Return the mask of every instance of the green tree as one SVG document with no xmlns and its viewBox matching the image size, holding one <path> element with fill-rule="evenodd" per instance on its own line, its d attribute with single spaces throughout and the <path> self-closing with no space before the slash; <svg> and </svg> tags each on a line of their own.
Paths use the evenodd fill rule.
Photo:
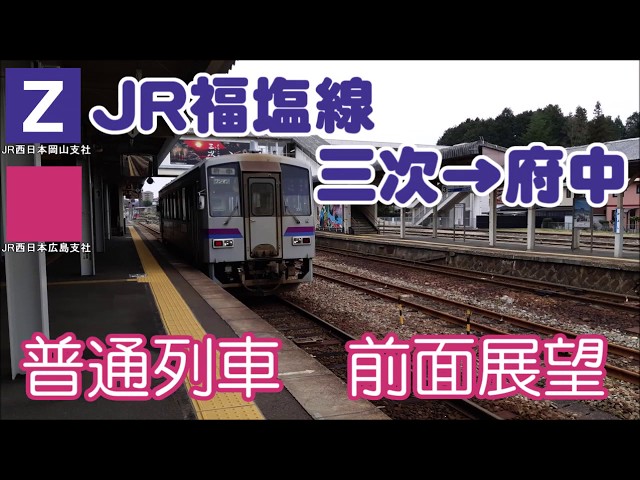
<svg viewBox="0 0 640 480">
<path fill-rule="evenodd" d="M 146 207 L 151 206 L 152 206 L 152 201 L 148 200 L 144 200 L 143 202 L 142 200 L 142 206 Z"/>
<path fill-rule="evenodd" d="M 640 137 L 640 116 L 639 112 L 635 112 L 630 116 L 626 119 L 624 138 L 631 138 Z"/>
<path fill-rule="evenodd" d="M 536 142 L 542 142 L 548 145 L 561 146 L 567 146 L 568 142 L 566 120 L 559 106 L 550 104 L 546 107 L 535 112 L 532 117 L 524 137 L 525 143 Z"/>
<path fill-rule="evenodd" d="M 606 117 L 603 112 L 600 102 L 598 100 L 593 111 L 594 116 L 588 125 L 588 143 L 599 142 L 605 142 L 618 139 L 617 134 L 616 127 L 610 116 Z"/>
<path fill-rule="evenodd" d="M 616 135 L 616 140 L 622 139 L 625 138 L 625 126 L 620 118 L 620 116 L 617 116 L 615 120 L 613 121 L 615 129 Z"/>
<path fill-rule="evenodd" d="M 477 141 L 482 137 L 487 141 L 507 148 L 513 146 L 523 146 L 534 141 L 544 142 L 548 145 L 567 146 L 586 145 L 593 142 L 603 142 L 625 138 L 640 137 L 639 116 L 637 111 L 629 117 L 624 126 L 619 118 L 614 119 L 603 114 L 601 103 L 597 102 L 594 111 L 594 118 L 589 122 L 586 109 L 580 106 L 576 108 L 575 114 L 570 113 L 566 118 L 558 105 L 548 105 L 543 109 L 532 111 L 525 111 L 517 115 L 507 106 L 497 117 L 488 119 L 468 118 L 463 122 L 446 130 L 436 143 L 440 145 L 453 145 L 461 143 Z"/>
<path fill-rule="evenodd" d="M 474 120 L 469 118 L 457 126 L 447 129 L 437 142 L 438 145 L 454 145 L 460 143 L 470 142 L 478 140 L 482 133 L 482 122 L 485 121 L 478 118 Z"/>
<path fill-rule="evenodd" d="M 513 134 L 514 142 L 510 145 L 503 145 L 504 147 L 513 146 L 522 146 L 526 145 L 525 141 L 525 137 L 530 121 L 533 116 L 534 112 L 530 110 L 521 113 L 515 116 L 513 124 L 514 129 Z"/>
<path fill-rule="evenodd" d="M 484 137 L 491 140 L 490 142 L 501 146 L 508 147 L 515 145 L 515 117 L 512 110 L 509 108 L 504 108 L 500 115 L 497 116 L 491 123 L 491 127 L 488 132 Z"/>
<path fill-rule="evenodd" d="M 588 144 L 588 121 L 587 112 L 585 108 L 578 106 L 574 116 L 571 112 L 567 120 L 567 133 L 569 144 L 569 146 L 576 146 Z"/>
</svg>

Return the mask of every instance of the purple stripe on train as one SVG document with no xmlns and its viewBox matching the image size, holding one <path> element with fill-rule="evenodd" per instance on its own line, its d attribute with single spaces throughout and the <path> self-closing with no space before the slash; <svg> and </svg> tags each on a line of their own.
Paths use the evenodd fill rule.
<svg viewBox="0 0 640 480">
<path fill-rule="evenodd" d="M 313 236 L 315 232 L 315 227 L 288 227 L 285 232 L 284 236 Z"/>
<path fill-rule="evenodd" d="M 214 239 L 231 238 L 241 238 L 243 237 L 239 229 L 235 228 L 219 228 L 217 229 L 203 229 L 208 238 Z"/>
</svg>

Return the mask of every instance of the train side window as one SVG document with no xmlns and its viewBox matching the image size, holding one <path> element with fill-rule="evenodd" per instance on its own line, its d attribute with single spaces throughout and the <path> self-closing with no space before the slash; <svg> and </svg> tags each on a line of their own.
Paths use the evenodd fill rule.
<svg viewBox="0 0 640 480">
<path fill-rule="evenodd" d="M 253 183 L 251 186 L 251 216 L 274 216 L 274 207 L 275 203 L 274 200 L 275 194 L 273 185 L 269 183 Z"/>
<path fill-rule="evenodd" d="M 172 212 L 171 216 L 173 220 L 177 218 L 177 209 L 176 194 L 174 191 L 171 196 Z"/>
<path fill-rule="evenodd" d="M 182 220 L 187 220 L 186 196 L 186 189 L 182 187 L 181 196 L 182 218 Z"/>
<path fill-rule="evenodd" d="M 309 177 L 309 173 L 307 169 L 286 164 L 281 164 L 282 180 L 282 190 L 283 202 L 286 208 L 284 210 L 283 215 L 287 216 L 298 215 L 310 215 L 311 211 Z"/>
</svg>

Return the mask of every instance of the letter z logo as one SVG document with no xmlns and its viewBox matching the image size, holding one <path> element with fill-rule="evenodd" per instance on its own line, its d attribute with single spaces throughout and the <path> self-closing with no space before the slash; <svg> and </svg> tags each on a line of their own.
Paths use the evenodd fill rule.
<svg viewBox="0 0 640 480">
<path fill-rule="evenodd" d="M 6 143 L 80 143 L 81 112 L 80 107 L 80 68 L 42 68 L 38 69 L 24 68 L 6 68 Z"/>
</svg>

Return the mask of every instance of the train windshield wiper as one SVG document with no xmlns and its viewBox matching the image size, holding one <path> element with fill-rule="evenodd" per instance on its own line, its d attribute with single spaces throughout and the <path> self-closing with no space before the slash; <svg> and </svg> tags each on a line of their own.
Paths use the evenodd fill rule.
<svg viewBox="0 0 640 480">
<path fill-rule="evenodd" d="M 294 215 L 292 211 L 288 209 L 290 208 L 285 204 L 285 212 L 289 212 L 293 217 L 297 223 L 298 224 L 300 224 L 301 223 L 299 219 Z"/>
<path fill-rule="evenodd" d="M 223 224 L 223 225 L 227 225 L 235 212 L 238 210 L 238 205 L 236 204 L 230 214 L 227 218 Z"/>
</svg>

